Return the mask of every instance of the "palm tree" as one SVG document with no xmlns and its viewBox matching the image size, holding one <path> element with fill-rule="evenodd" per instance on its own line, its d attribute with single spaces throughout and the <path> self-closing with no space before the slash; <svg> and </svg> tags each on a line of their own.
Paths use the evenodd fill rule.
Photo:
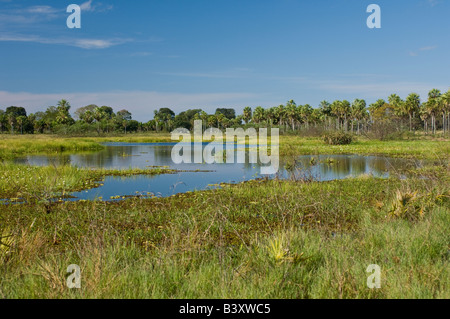
<svg viewBox="0 0 450 319">
<path fill-rule="evenodd" d="M 275 116 L 275 112 L 276 114 L 275 108 L 272 107 L 272 108 L 267 109 L 265 113 L 266 113 L 266 116 L 268 125 L 272 126 L 274 122 Z"/>
<path fill-rule="evenodd" d="M 69 102 L 67 100 L 63 99 L 58 102 L 57 107 L 64 110 L 68 112 L 70 110 L 71 106 Z"/>
<path fill-rule="evenodd" d="M 404 108 L 405 112 L 409 115 L 410 131 L 411 133 L 412 129 L 412 119 L 414 115 L 415 114 L 419 111 L 420 105 L 420 96 L 416 93 L 412 93 L 408 95 L 404 104 Z"/>
<path fill-rule="evenodd" d="M 331 104 L 333 115 L 334 113 L 337 117 L 338 123 L 338 129 L 340 129 L 341 125 L 341 123 L 343 127 L 346 132 L 348 128 L 347 124 L 347 120 L 350 113 L 350 104 L 351 103 L 346 100 L 342 100 L 344 101 L 334 101 L 332 105 Z"/>
<path fill-rule="evenodd" d="M 450 134 L 450 90 L 449 90 L 441 96 L 444 104 L 445 113 L 447 114 L 447 132 L 449 132 Z M 444 128 L 445 126 L 445 121 L 444 122 Z M 445 115 L 444 118 L 445 119 Z"/>
<path fill-rule="evenodd" d="M 0 110 L 0 134 L 3 133 L 3 127 L 4 123 L 6 120 L 6 116 L 4 111 L 2 110 Z"/>
<path fill-rule="evenodd" d="M 253 122 L 257 124 L 261 123 L 265 118 L 265 110 L 261 106 L 257 106 L 259 107 L 256 107 L 254 112 L 253 115 Z"/>
<path fill-rule="evenodd" d="M 349 101 L 345 100 L 344 99 L 341 103 L 341 107 L 340 108 L 341 112 L 341 116 L 345 117 L 344 118 L 344 130 L 347 131 L 348 129 L 348 118 L 350 114 L 351 105 Z"/>
<path fill-rule="evenodd" d="M 202 120 L 203 129 L 206 129 L 207 125 L 208 118 L 208 114 L 204 111 L 201 111 L 200 115 L 200 119 Z"/>
<path fill-rule="evenodd" d="M 424 130 L 427 134 L 428 132 L 428 120 L 430 116 L 429 112 L 428 111 L 428 102 L 424 102 L 426 103 L 423 103 L 422 107 L 419 112 L 421 120 L 423 121 L 424 125 Z"/>
<path fill-rule="evenodd" d="M 9 125 L 10 125 L 11 129 L 11 133 L 14 134 L 14 127 L 16 120 L 16 119 L 13 113 L 8 113 L 7 117 Z"/>
<path fill-rule="evenodd" d="M 100 133 L 100 123 L 102 120 L 106 115 L 100 107 L 98 107 L 93 110 L 92 115 L 93 119 L 97 122 L 97 131 L 99 135 Z"/>
<path fill-rule="evenodd" d="M 361 99 L 355 99 L 351 106 L 350 115 L 351 113 L 352 123 L 352 134 L 354 130 L 354 121 L 356 121 L 357 125 L 357 132 L 359 135 L 360 131 L 360 121 L 365 117 L 366 111 L 366 101 Z"/>
<path fill-rule="evenodd" d="M 340 112 L 340 105 L 341 101 L 337 100 L 335 100 L 331 105 L 331 112 L 336 118 L 336 122 L 337 126 L 336 129 L 339 130 L 340 128 L 341 121 Z"/>
<path fill-rule="evenodd" d="M 243 120 L 244 120 L 247 125 L 252 118 L 252 111 L 251 107 L 245 107 L 243 111 Z"/>
<path fill-rule="evenodd" d="M 310 121 L 311 123 L 312 112 L 313 114 L 313 109 L 310 104 L 306 104 L 302 106 L 301 111 L 301 121 L 306 124 L 306 127 L 308 130 L 309 126 Z"/>
<path fill-rule="evenodd" d="M 218 126 L 219 130 L 221 127 L 221 123 L 222 125 L 222 127 L 224 123 L 226 118 L 224 114 L 220 113 L 219 112 L 216 116 Z"/>
<path fill-rule="evenodd" d="M 434 135 L 436 132 L 436 115 L 438 112 L 440 106 L 438 100 L 438 99 L 441 95 L 441 94 L 440 90 L 436 89 L 432 89 L 428 94 L 428 100 L 427 107 L 428 111 L 431 116 L 432 124 L 432 131 Z"/>
<path fill-rule="evenodd" d="M 325 101 L 320 102 L 320 103 L 319 107 L 324 117 L 325 129 L 327 129 L 330 127 L 331 127 L 331 119 L 332 115 L 331 104 L 327 101 L 323 100 Z M 327 127 L 328 124 L 328 128 Z"/>
<path fill-rule="evenodd" d="M 214 115 L 209 115 L 208 118 L 207 122 L 208 126 L 208 127 L 213 128 L 214 126 L 217 121 L 216 116 Z"/>
<path fill-rule="evenodd" d="M 297 108 L 296 103 L 292 100 L 291 100 L 287 102 L 286 107 L 286 116 L 289 121 L 290 121 L 292 130 L 295 131 L 295 122 L 297 118 Z"/>
<path fill-rule="evenodd" d="M 25 122 L 27 118 L 25 117 L 27 116 L 20 115 L 22 116 L 18 116 L 16 120 L 18 125 L 19 125 L 21 133 L 22 135 L 23 133 L 23 125 Z"/>
<path fill-rule="evenodd" d="M 276 112 L 275 116 L 277 119 L 278 124 L 281 126 L 285 125 L 286 115 L 285 106 L 281 104 L 277 107 L 276 108 Z"/>
<path fill-rule="evenodd" d="M 69 111 L 71 107 L 70 103 L 67 100 L 63 99 L 58 102 L 57 107 L 57 114 L 56 119 L 57 123 L 62 124 L 69 124 L 73 123 L 73 120 L 69 112 Z"/>
</svg>

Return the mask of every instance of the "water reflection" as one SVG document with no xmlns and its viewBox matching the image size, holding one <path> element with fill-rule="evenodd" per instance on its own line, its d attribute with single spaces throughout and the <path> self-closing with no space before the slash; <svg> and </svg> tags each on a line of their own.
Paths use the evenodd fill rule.
<svg viewBox="0 0 450 319">
<path fill-rule="evenodd" d="M 107 177 L 102 187 L 73 194 L 78 199 L 94 199 L 99 196 L 106 200 L 118 195 L 133 195 L 137 193 L 152 193 L 159 196 L 168 196 L 182 192 L 205 189 L 214 184 L 227 183 L 235 183 L 261 177 L 260 172 L 261 165 L 248 163 L 242 164 L 181 164 L 177 165 L 172 162 L 171 153 L 174 144 L 170 143 L 162 144 L 135 144 L 117 143 L 107 145 L 104 150 L 93 153 L 82 153 L 53 156 L 29 156 L 15 159 L 16 163 L 35 165 L 72 165 L 80 167 L 113 169 L 144 168 L 152 166 L 164 166 L 180 170 L 206 170 L 214 172 L 202 172 L 196 173 L 188 172 L 155 176 L 113 177 Z M 344 155 L 323 155 L 319 156 L 301 156 L 286 158 L 280 158 L 280 171 L 276 177 L 283 178 L 302 178 L 306 176 L 317 181 L 327 181 L 368 174 L 378 177 L 387 177 L 391 174 L 409 165 L 417 165 L 417 163 L 403 159 L 396 159 L 374 156 Z M 286 165 L 293 162 L 295 165 Z"/>
</svg>

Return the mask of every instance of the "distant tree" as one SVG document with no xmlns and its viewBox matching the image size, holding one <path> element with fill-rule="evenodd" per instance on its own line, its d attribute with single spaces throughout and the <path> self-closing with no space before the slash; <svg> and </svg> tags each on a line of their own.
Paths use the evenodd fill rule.
<svg viewBox="0 0 450 319">
<path fill-rule="evenodd" d="M 331 108 L 331 104 L 327 101 L 326 102 L 325 100 L 320 102 L 319 109 L 320 109 L 322 114 L 323 114 L 323 118 L 325 123 L 325 128 L 328 129 L 331 127 L 331 122 L 333 115 Z"/>
<path fill-rule="evenodd" d="M 201 119 L 201 113 L 204 112 L 200 109 L 189 109 L 189 110 L 182 112 L 174 118 L 174 126 L 177 128 L 185 128 L 189 130 L 193 128 L 194 121 L 197 119 Z"/>
<path fill-rule="evenodd" d="M 217 124 L 217 119 L 215 115 L 209 115 L 208 117 L 207 124 L 209 128 L 211 128 L 215 127 L 216 122 Z"/>
<path fill-rule="evenodd" d="M 67 100 L 63 99 L 58 102 L 57 107 L 57 113 L 56 120 L 58 124 L 69 125 L 73 124 L 74 122 L 73 118 L 72 117 L 69 112 L 71 107 L 70 103 Z"/>
<path fill-rule="evenodd" d="M 114 116 L 115 115 L 114 112 L 113 108 L 112 108 L 108 106 L 101 106 L 100 109 L 104 115 L 104 118 L 107 119 L 112 119 Z"/>
<path fill-rule="evenodd" d="M 160 124 L 161 124 L 165 127 L 166 131 L 169 131 L 171 126 L 173 126 L 175 115 L 175 113 L 169 108 L 160 108 L 159 111 L 155 111 L 154 119 Z"/>
<path fill-rule="evenodd" d="M 0 133 L 2 133 L 4 128 L 6 125 L 7 121 L 7 117 L 4 110 L 0 110 Z"/>
<path fill-rule="evenodd" d="M 231 120 L 236 118 L 236 113 L 234 109 L 230 108 L 217 108 L 216 111 L 215 115 L 218 116 L 219 114 L 223 114 L 227 119 Z"/>
<path fill-rule="evenodd" d="M 6 114 L 11 114 L 15 117 L 22 116 L 27 116 L 27 113 L 24 107 L 11 106 L 6 109 Z"/>
<path fill-rule="evenodd" d="M 76 118 L 80 120 L 84 120 L 85 116 L 85 113 L 91 111 L 89 112 L 93 112 L 98 106 L 94 104 L 91 104 L 86 106 L 78 108 L 75 112 L 75 114 Z"/>
<path fill-rule="evenodd" d="M 20 133 L 23 134 L 23 127 L 26 122 L 27 118 L 26 116 L 21 115 L 16 118 L 17 123 L 20 128 Z"/>
<path fill-rule="evenodd" d="M 243 111 L 243 120 L 244 120 L 247 125 L 252 118 L 252 111 L 251 107 L 245 107 Z"/>
<path fill-rule="evenodd" d="M 295 124 L 298 118 L 299 118 L 297 115 L 297 107 L 296 103 L 292 100 L 291 100 L 287 102 L 286 107 L 286 115 L 290 123 L 292 131 L 295 131 Z"/>
<path fill-rule="evenodd" d="M 383 108 L 386 104 L 385 100 L 381 99 L 378 99 L 376 102 L 369 105 L 369 110 L 372 121 L 375 121 L 375 117 L 379 117 L 379 109 Z M 373 116 L 376 114 L 377 114 L 377 116 Z"/>
<path fill-rule="evenodd" d="M 434 135 L 436 132 L 436 116 L 439 111 L 440 106 L 439 99 L 441 95 L 441 94 L 440 90 L 436 89 L 432 89 L 428 94 L 428 101 L 426 105 L 426 109 L 429 114 L 431 117 L 432 131 Z"/>
<path fill-rule="evenodd" d="M 261 106 L 257 106 L 259 107 L 256 107 L 253 114 L 253 118 L 252 120 L 255 124 L 259 124 L 265 120 L 265 110 Z"/>
<path fill-rule="evenodd" d="M 127 128 L 130 120 L 131 122 L 132 118 L 132 114 L 129 111 L 124 109 L 117 112 L 116 117 L 116 118 L 119 122 L 124 128 L 125 130 L 125 135 L 127 132 Z"/>
<path fill-rule="evenodd" d="M 404 109 L 407 114 L 408 114 L 409 118 L 409 128 L 411 132 L 412 130 L 412 120 L 415 114 L 419 113 L 420 106 L 421 100 L 420 102 L 420 97 L 419 95 L 415 93 L 410 93 L 412 94 L 409 94 L 405 101 L 404 105 Z"/>
<path fill-rule="evenodd" d="M 360 125 L 360 121 L 364 118 L 364 114 L 366 113 L 366 104 L 365 100 L 359 99 L 355 99 L 352 104 L 351 107 L 350 113 L 351 117 L 351 130 L 353 134 L 354 128 L 354 123 L 356 120 L 357 128 L 357 133 L 359 134 Z"/>
</svg>

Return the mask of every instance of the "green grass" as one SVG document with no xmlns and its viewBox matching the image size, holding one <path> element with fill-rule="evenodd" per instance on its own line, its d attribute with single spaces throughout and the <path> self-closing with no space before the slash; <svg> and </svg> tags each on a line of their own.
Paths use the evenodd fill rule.
<svg viewBox="0 0 450 319">
<path fill-rule="evenodd" d="M 323 183 L 308 183 L 288 181 L 251 182 L 214 190 L 184 194 L 162 199 L 132 199 L 114 203 L 94 202 L 55 204 L 47 212 L 42 205 L 13 205 L 0 213 L 0 223 L 13 237 L 13 246 L 3 255 L 0 270 L 0 296 L 7 298 L 450 298 L 449 251 L 450 246 L 449 179 L 448 175 L 443 179 L 377 179 L 368 177 Z M 398 191 L 405 192 L 417 190 L 417 200 L 409 205 L 422 208 L 423 213 L 412 219 L 405 216 L 389 216 Z M 70 290 L 65 286 L 66 270 L 69 264 L 79 264 L 82 270 L 82 290 Z M 368 290 L 366 267 L 377 263 L 382 269 L 382 289 Z"/>
<path fill-rule="evenodd" d="M 48 135 L 33 135 L 21 136 L 1 135 L 0 142 L 0 159 L 10 159 L 21 155 L 45 153 L 50 154 L 55 154 L 67 152 L 96 151 L 103 149 L 104 147 L 92 139 L 86 138 L 61 138 Z"/>
<path fill-rule="evenodd" d="M 67 165 L 65 166 L 51 166 L 39 167 L 6 163 L 0 163 L 0 199 L 11 199 L 14 201 L 19 201 L 19 199 L 32 200 L 47 200 L 52 198 L 66 195 L 68 193 L 98 187 L 106 176 L 156 175 L 159 174 L 169 174 L 177 171 L 160 167 L 145 169 L 127 169 L 123 170 L 101 169 L 94 169 L 80 168 Z"/>
<path fill-rule="evenodd" d="M 308 155 L 331 154 L 351 154 L 374 155 L 383 155 L 391 157 L 416 158 L 421 159 L 439 159 L 448 160 L 450 153 L 450 140 L 426 140 L 422 139 L 414 140 L 404 140 L 382 141 L 359 138 L 354 142 L 349 145 L 328 145 L 318 138 L 300 138 L 293 136 L 283 136 L 280 140 L 280 155 Z"/>
<path fill-rule="evenodd" d="M 282 137 L 282 154 L 327 154 L 346 153 L 375 154 L 440 159 L 439 163 L 412 171 L 411 178 L 404 180 L 396 178 L 379 179 L 368 176 L 329 182 L 279 181 L 256 181 L 235 185 L 226 185 L 221 189 L 182 194 L 167 198 L 132 198 L 119 202 L 103 202 L 99 201 L 52 203 L 37 201 L 21 205 L 4 205 L 0 207 L 0 298 L 346 298 L 450 298 L 450 188 L 448 141 L 426 140 L 380 142 L 362 140 L 348 146 L 327 146 L 318 139 Z M 41 196 L 70 189 L 83 188 L 109 174 L 145 174 L 150 172 L 137 170 L 113 171 L 80 169 L 71 167 L 52 167 L 38 168 L 4 163 L 0 168 L 0 193 L 4 196 Z M 67 266 L 78 263 L 82 272 L 82 290 L 69 290 L 66 286 Z M 382 269 L 382 289 L 368 289 L 366 268 L 377 263 Z M 8 139 L 8 149 L 25 142 L 21 139 Z M 54 142 L 49 137 L 36 137 L 42 144 Z M 145 137 L 137 137 L 130 142 L 145 141 Z M 71 138 L 57 142 L 71 144 Z M 106 140 L 90 139 L 95 143 Z"/>
<path fill-rule="evenodd" d="M 303 137 L 288 135 L 280 136 L 280 155 L 294 155 L 343 154 L 384 155 L 394 157 L 401 157 L 427 159 L 448 159 L 450 152 L 450 140 L 446 139 L 424 139 L 389 141 L 370 140 L 360 137 L 356 141 L 349 145 L 338 146 L 328 145 L 320 138 Z M 2 135 L 0 141 L 0 159 L 10 159 L 16 156 L 31 154 L 48 153 L 52 154 L 68 152 L 97 151 L 104 148 L 100 143 L 113 142 L 146 143 L 176 142 L 171 139 L 171 135 L 166 133 L 148 133 L 146 134 L 132 134 L 120 136 L 92 137 L 87 138 L 69 137 L 55 137 L 51 135 L 36 135 L 20 136 Z"/>
</svg>

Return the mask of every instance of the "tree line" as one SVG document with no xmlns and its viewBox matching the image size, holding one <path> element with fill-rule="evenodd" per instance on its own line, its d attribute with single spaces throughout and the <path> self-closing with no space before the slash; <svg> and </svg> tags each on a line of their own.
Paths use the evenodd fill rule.
<svg viewBox="0 0 450 319">
<path fill-rule="evenodd" d="M 320 128 L 326 130 L 338 130 L 360 134 L 378 130 L 385 133 L 389 126 L 397 130 L 401 129 L 410 131 L 421 130 L 435 134 L 438 130 L 442 130 L 444 134 L 450 132 L 450 90 L 444 93 L 436 89 L 432 89 L 428 94 L 427 100 L 422 102 L 418 93 L 410 93 L 404 101 L 398 94 L 391 94 L 387 100 L 381 99 L 369 105 L 362 99 L 356 99 L 352 102 L 345 100 L 337 100 L 332 102 L 322 101 L 318 107 L 314 109 L 310 104 L 298 105 L 292 100 L 284 104 L 266 109 L 260 106 L 253 109 L 249 107 L 244 108 L 242 114 L 237 114 L 233 108 L 218 108 L 214 114 L 209 114 L 201 109 L 190 109 L 177 114 L 169 108 L 161 108 L 155 111 L 153 119 L 144 123 L 132 119 L 132 114 L 126 109 L 116 112 L 108 106 L 89 105 L 78 109 L 74 112 L 76 120 L 72 118 L 70 111 L 71 107 L 69 102 L 65 100 L 59 101 L 57 105 L 48 107 L 46 111 L 27 115 L 25 108 L 12 106 L 0 111 L 0 132 L 14 134 L 37 133 L 81 134 L 96 133 L 98 134 L 116 132 L 124 133 L 153 131 L 158 132 L 169 132 L 176 128 L 182 128 L 192 129 L 195 120 L 203 120 L 204 130 L 208 127 L 217 127 L 221 129 L 245 125 L 257 127 L 262 126 L 278 126 L 284 131 L 296 131 L 314 128 Z"/>
</svg>

